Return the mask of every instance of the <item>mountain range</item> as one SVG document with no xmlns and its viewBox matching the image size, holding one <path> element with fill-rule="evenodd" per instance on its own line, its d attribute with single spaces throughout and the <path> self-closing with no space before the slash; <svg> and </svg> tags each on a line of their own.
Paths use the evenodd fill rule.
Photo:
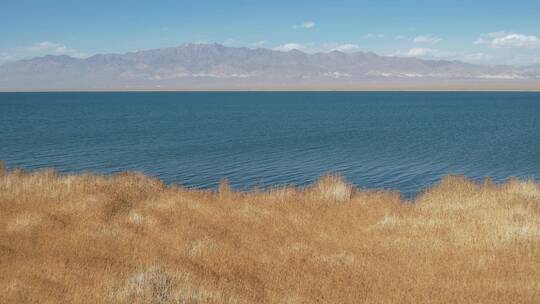
<svg viewBox="0 0 540 304">
<path fill-rule="evenodd" d="M 344 53 L 338 51 L 310 54 L 295 50 L 286 52 L 261 48 L 256 49 L 229 47 L 218 44 L 185 44 L 180 46 L 119 54 L 100 54 L 85 58 L 76 58 L 64 55 L 56 56 L 50 55 L 6 63 L 0 66 L 0 91 L 80 90 L 177 90 L 234 89 L 352 89 L 388 88 L 393 89 L 443 89 L 447 88 L 484 89 L 540 89 L 540 65 L 522 66 L 518 67 L 501 65 L 491 66 L 444 60 L 428 60 L 406 57 L 381 56 L 371 52 Z"/>
</svg>

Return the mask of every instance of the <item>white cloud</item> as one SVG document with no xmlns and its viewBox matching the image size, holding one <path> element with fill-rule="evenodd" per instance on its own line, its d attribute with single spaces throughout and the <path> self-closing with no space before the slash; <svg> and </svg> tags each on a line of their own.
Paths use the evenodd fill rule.
<svg viewBox="0 0 540 304">
<path fill-rule="evenodd" d="M 481 35 L 478 39 L 473 42 L 473 44 L 480 45 L 486 45 L 492 48 L 523 48 L 527 49 L 540 48 L 540 39 L 536 36 L 532 35 L 528 35 L 517 33 L 509 33 L 502 31 L 493 32 L 486 34 Z"/>
<path fill-rule="evenodd" d="M 12 56 L 7 54 L 1 53 L 0 54 L 0 64 L 14 60 L 16 59 Z"/>
<path fill-rule="evenodd" d="M 310 29 L 315 27 L 316 26 L 315 22 L 311 21 L 306 21 L 300 24 L 294 24 L 293 27 L 295 29 Z"/>
<path fill-rule="evenodd" d="M 351 44 L 347 43 L 349 44 L 341 44 L 331 48 L 327 51 L 332 51 L 349 52 L 353 52 L 359 50 L 359 46 L 356 44 Z"/>
<path fill-rule="evenodd" d="M 483 64 L 491 62 L 495 58 L 492 56 L 481 52 L 477 53 L 462 53 L 431 48 L 412 48 L 407 51 L 398 51 L 393 54 L 394 56 L 411 57 L 426 59 L 447 60 L 457 60 L 465 62 L 476 63 L 483 63 Z"/>
<path fill-rule="evenodd" d="M 285 43 L 287 44 L 280 45 L 272 49 L 274 50 L 286 52 L 293 50 L 305 50 L 306 48 L 307 47 L 299 43 Z"/>
<path fill-rule="evenodd" d="M 444 40 L 443 39 L 437 36 L 431 35 L 421 35 L 413 37 L 409 37 L 405 35 L 398 35 L 394 37 L 394 40 L 405 40 L 410 41 L 416 43 L 435 44 L 440 42 Z"/>
<path fill-rule="evenodd" d="M 364 37 L 366 39 L 379 39 L 385 37 L 383 36 L 385 35 L 381 34 L 367 33 L 369 34 L 365 34 Z"/>
<path fill-rule="evenodd" d="M 476 45 L 488 44 L 490 42 L 483 38 L 479 38 L 472 43 Z"/>
<path fill-rule="evenodd" d="M 498 48 L 510 47 L 517 48 L 536 48 L 540 47 L 540 40 L 535 36 L 529 36 L 521 34 L 509 34 L 502 37 L 495 38 L 492 42 L 492 46 Z"/>
<path fill-rule="evenodd" d="M 411 40 L 415 43 L 430 43 L 434 44 L 439 42 L 443 40 L 442 39 L 438 37 L 430 35 L 422 35 L 420 36 L 415 37 Z"/>
<path fill-rule="evenodd" d="M 47 41 L 42 41 L 44 42 L 39 42 L 27 48 L 29 51 L 38 52 L 47 52 L 60 53 L 64 53 L 68 52 L 68 50 L 66 46 L 61 44 Z"/>
<path fill-rule="evenodd" d="M 273 50 L 282 51 L 287 52 L 293 50 L 298 50 L 307 53 L 314 53 L 323 52 L 325 53 L 334 51 L 347 52 L 352 52 L 357 51 L 361 48 L 357 44 L 349 43 L 338 43 L 332 42 L 320 44 L 308 43 L 303 44 L 299 43 L 292 42 L 290 43 L 286 43 L 273 48 Z"/>
<path fill-rule="evenodd" d="M 405 52 L 397 52 L 398 57 L 399 56 L 415 57 L 430 58 L 448 58 L 456 55 L 456 53 L 455 52 L 439 50 L 440 49 L 426 48 L 412 48 Z"/>
<path fill-rule="evenodd" d="M 30 55 L 50 55 L 48 54 L 57 55 L 68 55 L 76 57 L 84 57 L 85 54 L 77 50 L 69 48 L 62 44 L 48 41 L 44 41 L 36 43 L 29 47 L 23 48 L 22 51 L 26 52 Z"/>
<path fill-rule="evenodd" d="M 257 48 L 262 47 L 267 44 L 268 44 L 268 41 L 266 40 L 259 40 L 261 41 L 257 41 L 250 44 L 251 47 L 255 47 Z"/>
<path fill-rule="evenodd" d="M 63 44 L 54 42 L 46 41 L 41 41 L 25 47 L 20 47 L 12 49 L 0 54 L 0 64 L 10 61 L 14 61 L 22 59 L 42 56 L 49 55 L 68 55 L 73 57 L 82 58 L 87 57 L 88 55 L 78 50 L 70 48 Z"/>
</svg>

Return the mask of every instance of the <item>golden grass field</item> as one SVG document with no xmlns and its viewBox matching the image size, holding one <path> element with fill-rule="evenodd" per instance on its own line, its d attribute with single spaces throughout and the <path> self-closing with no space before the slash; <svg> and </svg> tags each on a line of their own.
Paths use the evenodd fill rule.
<svg viewBox="0 0 540 304">
<path fill-rule="evenodd" d="M 540 303 L 540 185 L 533 181 L 512 180 L 504 184 L 474 183 L 462 177 L 449 176 L 411 202 L 402 200 L 398 192 L 356 189 L 335 175 L 326 176 L 308 188 L 279 188 L 267 191 L 233 192 L 224 181 L 218 191 L 204 191 L 164 185 L 158 180 L 136 173 L 105 176 L 92 174 L 60 175 L 51 170 L 27 173 L 20 170 L 8 171 L 0 167 L 0 303 Z"/>
</svg>

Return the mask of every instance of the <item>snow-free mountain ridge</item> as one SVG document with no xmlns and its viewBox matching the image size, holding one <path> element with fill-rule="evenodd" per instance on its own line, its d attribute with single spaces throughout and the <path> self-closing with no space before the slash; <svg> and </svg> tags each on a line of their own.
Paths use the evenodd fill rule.
<svg viewBox="0 0 540 304">
<path fill-rule="evenodd" d="M 255 49 L 228 47 L 218 44 L 185 44 L 177 47 L 165 48 L 119 54 L 100 54 L 85 58 L 76 58 L 64 55 L 58 56 L 51 55 L 7 63 L 0 66 L 0 91 L 37 90 L 161 90 L 217 89 L 300 88 L 350 88 L 376 86 L 424 86 L 461 84 L 480 87 L 484 84 L 522 85 L 534 88 L 540 86 L 540 65 L 522 67 L 506 66 L 490 66 L 443 60 L 428 60 L 406 57 L 380 56 L 370 52 L 343 53 L 338 51 L 310 54 L 295 50 L 287 52 L 261 48 Z"/>
</svg>

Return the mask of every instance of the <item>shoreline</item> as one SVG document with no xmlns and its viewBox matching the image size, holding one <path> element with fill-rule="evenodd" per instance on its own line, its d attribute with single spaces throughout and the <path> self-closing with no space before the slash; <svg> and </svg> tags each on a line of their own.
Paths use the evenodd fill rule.
<svg viewBox="0 0 540 304">
<path fill-rule="evenodd" d="M 540 92 L 540 82 L 524 83 L 495 83 L 474 84 L 464 83 L 430 84 L 409 84 L 405 83 L 399 84 L 391 84 L 339 85 L 322 84 L 306 85 L 228 85 L 191 87 L 166 87 L 144 88 L 71 88 L 16 89 L 0 89 L 0 93 L 53 92 Z"/>
<path fill-rule="evenodd" d="M 370 89 L 360 89 L 356 90 L 350 89 L 301 89 L 279 90 L 270 89 L 266 90 L 262 89 L 215 89 L 187 90 L 115 90 L 38 90 L 4 91 L 0 91 L 0 93 L 191 93 L 189 92 L 198 93 L 198 92 L 202 93 L 209 92 L 207 93 L 252 92 L 270 93 L 273 92 L 337 92 L 335 93 L 348 92 L 393 92 L 397 93 L 404 92 L 435 92 L 433 93 L 442 92 L 440 93 L 449 92 L 464 93 L 485 92 L 487 93 L 492 92 L 494 93 L 499 92 L 503 93 L 508 92 L 535 93 L 540 92 L 540 88 L 531 90 L 519 89 L 439 89 L 412 89 L 408 90 L 398 89 L 374 90 Z"/>
<path fill-rule="evenodd" d="M 106 179 L 112 179 L 131 174 L 136 175 L 160 184 L 165 188 L 170 187 L 183 189 L 187 191 L 219 193 L 219 187 L 222 183 L 226 183 L 229 191 L 239 194 L 246 195 L 253 193 L 263 193 L 286 189 L 294 189 L 300 191 L 308 189 L 321 180 L 331 177 L 336 177 L 339 181 L 345 183 L 354 193 L 365 192 L 386 192 L 398 194 L 401 200 L 406 203 L 412 203 L 424 193 L 437 186 L 442 182 L 447 179 L 457 178 L 466 180 L 471 183 L 481 185 L 486 183 L 495 186 L 502 186 L 510 182 L 527 182 L 536 183 L 540 186 L 540 181 L 530 175 L 524 176 L 511 175 L 493 180 L 493 177 L 488 175 L 473 178 L 461 173 L 446 173 L 433 183 L 424 184 L 413 191 L 404 191 L 397 188 L 369 187 L 364 186 L 350 182 L 344 177 L 340 171 L 329 171 L 315 178 L 310 182 L 306 182 L 295 184 L 288 182 L 283 182 L 264 186 L 256 184 L 250 187 L 240 186 L 234 187 L 229 184 L 230 180 L 227 178 L 217 178 L 215 186 L 203 187 L 205 186 L 187 185 L 180 181 L 166 181 L 157 176 L 137 170 L 121 170 L 113 172 L 100 172 L 96 170 L 60 171 L 56 168 L 47 166 L 31 169 L 9 166 L 4 161 L 0 160 L 0 173 L 7 172 L 30 175 L 48 172 L 60 177 L 72 177 L 89 175 Z"/>
</svg>

